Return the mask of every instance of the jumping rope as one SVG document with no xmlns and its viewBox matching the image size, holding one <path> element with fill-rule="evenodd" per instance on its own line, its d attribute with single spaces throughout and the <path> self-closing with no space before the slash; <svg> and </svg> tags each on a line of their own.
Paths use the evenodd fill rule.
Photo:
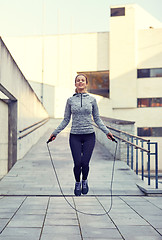
<svg viewBox="0 0 162 240">
<path fill-rule="evenodd" d="M 112 207 L 112 190 L 114 174 L 115 165 L 116 155 L 118 143 L 113 137 L 112 140 L 113 141 L 117 144 L 116 145 L 114 156 L 113 164 L 112 168 L 112 172 L 110 188 L 110 205 L 109 210 L 104 213 L 100 214 L 94 213 L 82 212 L 84 211 L 79 210 L 70 203 L 64 194 L 60 183 L 56 169 L 54 163 L 48 143 L 52 141 L 52 139 L 49 139 L 47 142 L 47 146 L 50 158 L 54 173 L 55 173 L 56 179 L 61 193 L 65 200 L 71 208 L 77 212 L 85 215 L 96 216 L 103 216 L 107 214 L 111 211 Z M 95 194 L 93 195 L 97 198 Z"/>
</svg>

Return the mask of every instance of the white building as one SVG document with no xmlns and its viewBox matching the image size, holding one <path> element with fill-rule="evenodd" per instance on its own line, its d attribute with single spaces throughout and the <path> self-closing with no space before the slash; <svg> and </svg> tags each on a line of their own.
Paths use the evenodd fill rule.
<svg viewBox="0 0 162 240">
<path fill-rule="evenodd" d="M 121 6 L 112 6 L 110 20 L 110 32 L 74 34 L 56 35 L 49 36 L 21 37 L 3 38 L 13 56 L 23 73 L 37 93 L 40 98 L 43 98 L 44 105 L 49 112 L 50 116 L 58 118 L 63 116 L 66 99 L 74 93 L 74 77 L 79 72 L 87 73 L 89 80 L 89 90 L 96 95 L 99 104 L 100 112 L 102 116 L 126 120 L 135 121 L 136 125 L 137 134 L 141 136 L 148 137 L 152 140 L 158 141 L 159 147 L 160 168 L 162 169 L 162 68 L 162 24 L 137 5 L 125 5 Z"/>
</svg>

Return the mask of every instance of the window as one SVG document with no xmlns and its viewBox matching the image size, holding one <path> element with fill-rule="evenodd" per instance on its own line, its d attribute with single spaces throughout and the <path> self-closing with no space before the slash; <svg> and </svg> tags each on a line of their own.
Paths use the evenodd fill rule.
<svg viewBox="0 0 162 240">
<path fill-rule="evenodd" d="M 87 89 L 89 93 L 92 93 L 97 95 L 101 95 L 101 96 L 109 98 L 109 71 L 95 71 L 91 72 L 78 72 L 78 74 L 80 74 L 82 73 L 86 75 L 88 79 L 88 85 Z"/>
<path fill-rule="evenodd" d="M 162 107 L 162 98 L 140 98 L 138 99 L 137 100 L 137 107 L 141 108 L 146 107 Z"/>
<path fill-rule="evenodd" d="M 151 107 L 162 107 L 162 98 L 152 98 L 151 105 Z"/>
<path fill-rule="evenodd" d="M 162 68 L 152 68 L 150 69 L 137 69 L 137 78 L 143 78 L 158 77 L 162 77 Z"/>
<path fill-rule="evenodd" d="M 137 128 L 138 136 L 145 137 L 162 137 L 162 127 L 145 127 L 141 128 Z"/>
<path fill-rule="evenodd" d="M 145 78 L 150 77 L 150 69 L 138 69 L 137 72 L 137 78 Z"/>
<path fill-rule="evenodd" d="M 162 68 L 154 68 L 156 69 L 151 69 L 150 72 L 150 77 L 162 77 Z"/>
<path fill-rule="evenodd" d="M 124 7 L 122 8 L 111 8 L 111 17 L 120 16 L 125 16 L 125 8 Z"/>
</svg>

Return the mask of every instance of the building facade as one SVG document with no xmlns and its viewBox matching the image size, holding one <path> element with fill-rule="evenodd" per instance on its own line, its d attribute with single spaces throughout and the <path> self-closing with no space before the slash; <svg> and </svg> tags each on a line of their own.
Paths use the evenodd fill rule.
<svg viewBox="0 0 162 240">
<path fill-rule="evenodd" d="M 100 110 L 100 115 L 124 120 L 135 121 L 136 130 L 135 134 L 158 141 L 159 145 L 159 157 L 160 167 L 162 170 L 162 68 L 162 24 L 144 10 L 135 4 L 131 5 L 112 6 L 110 18 L 110 32 L 92 33 L 72 34 L 45 36 L 4 38 L 4 40 L 23 73 L 33 87 L 39 98 L 44 100 L 44 104 L 51 117 L 59 118 L 63 116 L 66 99 L 74 93 L 74 78 L 77 73 L 86 73 L 89 79 L 89 91 L 97 97 Z"/>
</svg>

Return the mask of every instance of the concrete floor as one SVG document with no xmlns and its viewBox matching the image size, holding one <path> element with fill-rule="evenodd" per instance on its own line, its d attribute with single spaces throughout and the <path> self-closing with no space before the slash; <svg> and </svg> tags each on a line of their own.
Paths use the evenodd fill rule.
<svg viewBox="0 0 162 240">
<path fill-rule="evenodd" d="M 70 204 L 80 212 L 76 211 L 70 207 L 62 195 L 57 183 L 49 156 L 46 142 L 53 129 L 50 129 L 31 150 L 26 155 L 23 159 L 19 160 L 12 169 L 0 182 L 0 240 L 66 240 L 81 240 L 101 240 L 108 239 L 117 240 L 121 239 L 130 240 L 162 240 L 162 197 L 152 196 L 145 196 L 137 186 L 141 181 L 125 163 L 120 161 L 115 161 L 115 169 L 113 186 L 112 209 L 107 215 L 106 212 L 110 208 L 111 200 L 110 187 L 113 159 L 104 147 L 97 143 L 91 160 L 89 178 L 88 178 L 90 190 L 86 196 L 75 197 L 73 193 L 74 188 L 73 163 L 68 142 L 68 132 L 64 131 L 57 137 L 55 141 L 49 144 L 52 156 L 63 192 Z M 144 187 L 146 183 L 142 183 Z M 79 213 L 83 212 L 87 214 Z"/>
</svg>

